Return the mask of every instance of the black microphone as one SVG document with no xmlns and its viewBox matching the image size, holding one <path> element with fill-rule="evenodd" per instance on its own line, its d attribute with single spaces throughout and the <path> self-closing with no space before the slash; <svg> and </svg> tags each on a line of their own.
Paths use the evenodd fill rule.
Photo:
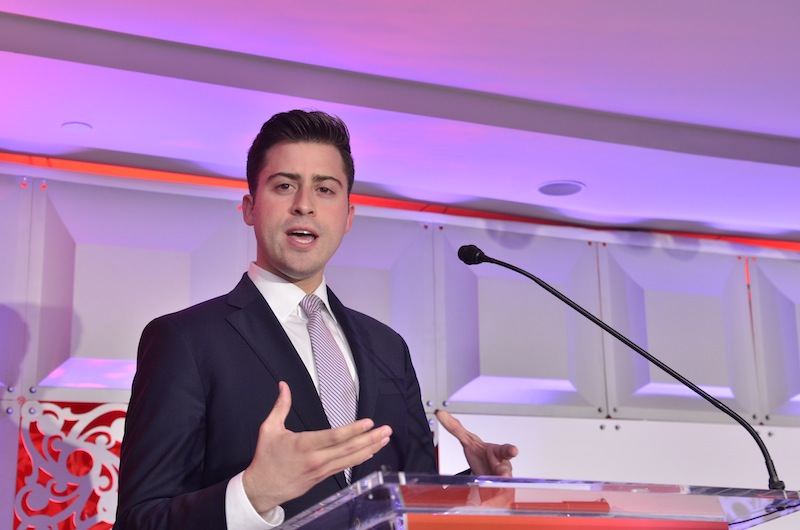
<svg viewBox="0 0 800 530">
<path fill-rule="evenodd" d="M 458 251 L 458 256 L 465 264 L 472 265 L 487 261 L 486 255 L 475 245 L 464 245 Z"/>
<path fill-rule="evenodd" d="M 785 490 L 785 483 L 779 479 L 773 463 L 765 444 L 753 427 L 738 414 L 722 402 L 704 391 L 689 380 L 595 316 L 562 293 L 531 273 L 507 263 L 492 258 L 486 255 L 476 245 L 464 245 L 458 251 L 459 258 L 468 265 L 472 265 L 486 262 L 498 265 L 518 273 L 532 280 L 617 339 L 674 378 L 744 427 L 757 443 L 764 457 L 769 477 L 768 489 L 773 490 Z"/>
</svg>

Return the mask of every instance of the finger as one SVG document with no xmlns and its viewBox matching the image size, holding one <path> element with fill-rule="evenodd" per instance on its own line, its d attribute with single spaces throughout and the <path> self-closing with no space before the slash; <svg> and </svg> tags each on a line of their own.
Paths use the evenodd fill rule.
<svg viewBox="0 0 800 530">
<path fill-rule="evenodd" d="M 374 426 L 374 422 L 368 418 L 364 418 L 349 424 L 335 428 L 316 431 L 309 431 L 303 432 L 300 441 L 302 449 L 306 451 L 313 451 L 336 447 L 370 431 Z M 391 429 L 387 427 L 389 431 L 391 434 Z"/>
<path fill-rule="evenodd" d="M 494 475 L 508 477 L 512 476 L 513 467 L 510 461 L 506 459 L 502 459 L 497 461 L 493 463 L 491 467 Z"/>
<path fill-rule="evenodd" d="M 392 432 L 390 427 L 385 426 L 369 431 L 335 446 L 312 450 L 302 449 L 301 452 L 306 455 L 306 473 L 317 481 L 362 463 L 370 458 L 388 443 Z M 297 437 L 312 438 L 313 432 L 305 432 L 297 434 Z M 317 431 L 323 433 L 329 433 L 332 431 Z"/>
<path fill-rule="evenodd" d="M 502 458 L 509 460 L 516 457 L 519 453 L 518 449 L 515 445 L 509 444 L 504 444 L 501 449 Z"/>
<path fill-rule="evenodd" d="M 291 408 L 291 392 L 287 383 L 281 380 L 278 384 L 278 396 L 272 410 L 265 420 L 263 424 L 278 427 L 285 428 L 285 421 Z"/>
<path fill-rule="evenodd" d="M 487 453 L 489 458 L 492 463 L 499 463 L 503 461 L 508 461 L 517 456 L 518 451 L 515 445 L 507 444 L 499 445 L 495 444 L 487 444 Z"/>
<path fill-rule="evenodd" d="M 332 474 L 360 464 L 368 460 L 390 442 L 392 431 L 388 426 L 383 426 L 360 435 L 344 443 L 322 450 L 322 460 L 326 463 L 327 473 Z"/>
<path fill-rule="evenodd" d="M 512 477 L 512 473 L 513 469 L 511 464 L 507 461 L 503 461 L 494 468 L 492 474 L 496 476 L 505 477 Z"/>
<path fill-rule="evenodd" d="M 488 444 L 485 450 L 486 458 L 489 465 L 490 469 L 494 469 L 501 463 L 503 459 L 501 454 L 499 446 L 492 444 Z"/>
<path fill-rule="evenodd" d="M 329 454 L 331 459 L 341 458 L 343 456 L 365 452 L 370 453 L 367 458 L 379 450 L 388 443 L 392 434 L 392 429 L 388 426 L 381 426 L 381 427 L 369 430 L 347 439 L 342 440 L 338 443 L 332 445 L 325 449 Z"/>
<path fill-rule="evenodd" d="M 487 457 L 492 474 L 502 476 L 511 476 L 513 467 L 510 461 L 517 453 L 517 448 L 510 444 L 499 445 L 493 444 L 489 445 L 487 453 Z"/>
<path fill-rule="evenodd" d="M 462 423 L 448 412 L 439 409 L 435 414 L 441 425 L 452 435 L 458 439 L 462 443 L 469 441 L 472 434 L 464 427 Z"/>
<path fill-rule="evenodd" d="M 388 426 L 383 426 L 359 434 L 355 436 L 324 448 L 320 449 L 320 453 L 327 459 L 332 461 L 363 452 L 367 452 L 372 451 L 372 455 L 389 442 L 393 430 Z"/>
</svg>

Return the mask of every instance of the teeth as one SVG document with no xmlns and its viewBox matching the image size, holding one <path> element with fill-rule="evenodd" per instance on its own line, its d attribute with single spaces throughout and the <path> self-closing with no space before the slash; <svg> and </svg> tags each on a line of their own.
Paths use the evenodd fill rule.
<svg viewBox="0 0 800 530">
<path fill-rule="evenodd" d="M 292 235 L 302 237 L 310 237 L 317 238 L 314 234 L 309 231 L 300 230 L 296 230 L 291 232 Z"/>
</svg>

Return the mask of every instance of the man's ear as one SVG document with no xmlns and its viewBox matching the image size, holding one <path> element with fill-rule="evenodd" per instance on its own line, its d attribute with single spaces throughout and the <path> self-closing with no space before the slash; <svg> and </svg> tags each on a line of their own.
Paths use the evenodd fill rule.
<svg viewBox="0 0 800 530">
<path fill-rule="evenodd" d="M 348 211 L 348 216 L 346 222 L 345 233 L 347 233 L 351 230 L 354 214 L 355 208 L 354 204 L 350 203 L 348 205 L 349 213 Z"/>
<path fill-rule="evenodd" d="M 243 196 L 241 207 L 242 205 L 242 214 L 244 222 L 249 226 L 254 226 L 254 220 L 253 215 L 254 199 L 249 193 Z"/>
</svg>

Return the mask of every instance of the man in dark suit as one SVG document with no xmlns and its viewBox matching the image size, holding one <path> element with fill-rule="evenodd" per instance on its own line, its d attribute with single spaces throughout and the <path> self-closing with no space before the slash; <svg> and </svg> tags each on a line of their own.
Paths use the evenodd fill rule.
<svg viewBox="0 0 800 530">
<path fill-rule="evenodd" d="M 273 116 L 262 128 L 249 152 L 247 170 L 249 193 L 243 200 L 243 219 L 254 228 L 257 242 L 257 259 L 230 294 L 152 321 L 143 332 L 121 454 L 117 530 L 205 528 L 270 528 L 347 486 L 351 472 L 353 481 L 383 467 L 397 471 L 434 473 L 436 469 L 431 435 L 421 402 L 419 386 L 405 342 L 397 333 L 374 319 L 343 306 L 325 284 L 323 269 L 352 225 L 354 206 L 348 202 L 354 174 L 347 129 L 339 119 L 320 112 L 293 111 Z M 330 412 L 323 405 L 316 343 L 309 336 L 309 315 L 302 304 L 310 293 L 322 300 L 325 333 L 336 346 L 346 383 L 358 405 L 347 423 L 331 428 Z M 477 474 L 510 475 L 514 446 L 486 444 L 445 413 L 439 419 L 464 445 L 468 461 Z"/>
</svg>

